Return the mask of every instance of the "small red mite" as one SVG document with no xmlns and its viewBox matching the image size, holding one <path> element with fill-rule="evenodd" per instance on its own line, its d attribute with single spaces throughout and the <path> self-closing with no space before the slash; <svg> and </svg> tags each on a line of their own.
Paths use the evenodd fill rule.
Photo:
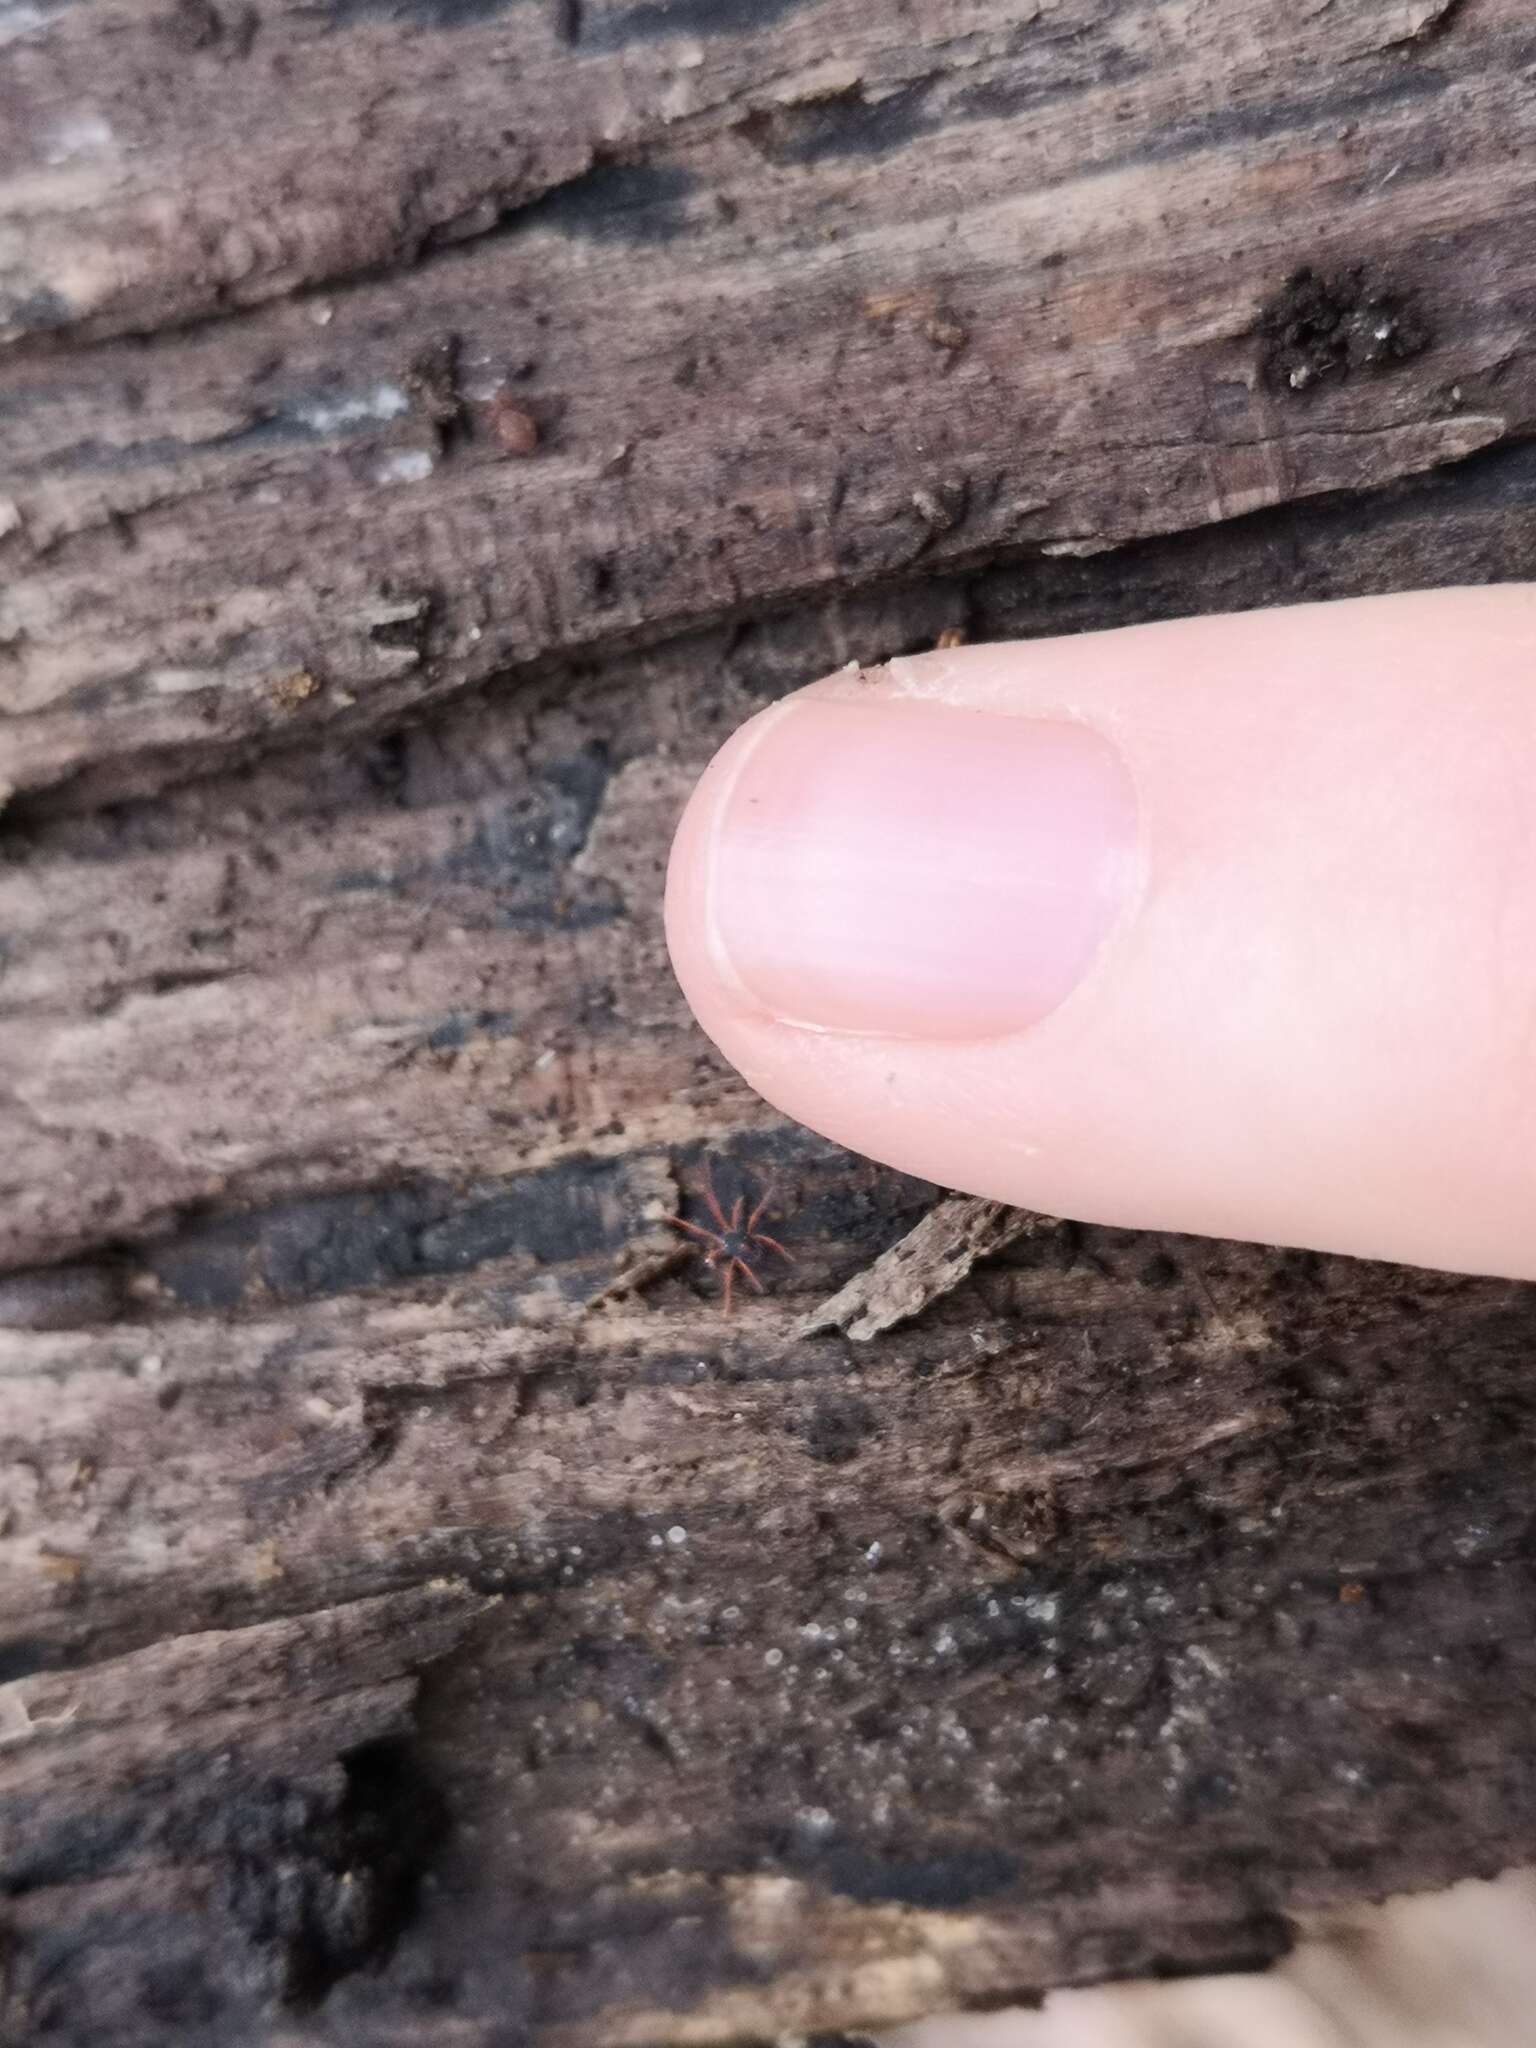
<svg viewBox="0 0 1536 2048">
<path fill-rule="evenodd" d="M 737 1195 L 727 1219 L 711 1180 L 707 1175 L 703 1192 L 707 1206 L 719 1227 L 717 1231 L 693 1223 L 680 1216 L 670 1215 L 663 1220 L 703 1242 L 705 1264 L 723 1271 L 722 1313 L 730 1314 L 734 1274 L 738 1272 L 759 1294 L 765 1290 L 750 1261 L 751 1248 L 762 1246 L 794 1264 L 793 1255 L 776 1239 L 758 1230 L 758 1223 L 768 1208 L 773 1192 L 770 1185 L 743 1221 L 745 1197 Z"/>
</svg>

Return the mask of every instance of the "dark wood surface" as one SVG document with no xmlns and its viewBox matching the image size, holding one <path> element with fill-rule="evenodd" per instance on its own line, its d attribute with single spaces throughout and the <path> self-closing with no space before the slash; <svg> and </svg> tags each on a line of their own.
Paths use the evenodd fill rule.
<svg viewBox="0 0 1536 2048">
<path fill-rule="evenodd" d="M 642 2048 L 807 2034 L 1134 1972 L 1251 1965 L 1284 1948 L 1293 1915 L 1507 1865 L 1536 1851 L 1532 1290 L 1274 1250 L 1042 1224 L 984 1256 L 960 1287 L 864 1342 L 806 1317 L 921 1220 L 938 1196 L 775 1119 L 699 1039 L 666 970 L 658 895 L 671 824 L 699 766 L 742 715 L 823 670 L 933 644 L 1536 571 L 1533 138 L 1536 29 L 1516 2 L 818 1 L 38 6 L 0 15 L 0 1145 L 0 2033 L 8 2042 Z M 771 1185 L 794 1264 L 731 1317 L 661 1220 L 712 1173 L 725 1192 Z"/>
</svg>

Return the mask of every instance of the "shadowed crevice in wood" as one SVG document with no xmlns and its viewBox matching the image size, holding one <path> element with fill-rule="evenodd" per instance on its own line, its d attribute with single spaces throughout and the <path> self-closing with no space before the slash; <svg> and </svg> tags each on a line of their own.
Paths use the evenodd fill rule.
<svg viewBox="0 0 1536 2048">
<path fill-rule="evenodd" d="M 0 1753 L 8 1764 L 1 1787 L 7 1931 L 21 1939 L 5 1994 L 42 2034 L 73 2029 L 82 1982 L 105 1991 L 93 2024 L 153 2030 L 247 2022 L 269 2007 L 312 2010 L 349 1971 L 380 1964 L 412 1918 L 421 1883 L 444 1839 L 445 1809 L 410 1730 L 412 1683 L 400 1675 L 444 1653 L 489 1603 L 442 1582 L 399 1597 L 273 1621 L 230 1634 L 175 1636 L 106 1663 L 19 1679 L 0 1687 Z"/>
<path fill-rule="evenodd" d="M 469 1270 L 492 1260 L 520 1258 L 539 1263 L 609 1258 L 645 1225 L 638 1206 L 650 1191 L 642 1174 L 628 1175 L 624 1162 L 577 1157 L 469 1199 L 442 1183 L 331 1194 L 181 1228 L 169 1242 L 151 1248 L 145 1266 L 171 1302 L 190 1311 L 231 1310 L 249 1298 L 286 1303 Z M 467 1043 L 457 1031 L 431 1050 Z"/>
</svg>

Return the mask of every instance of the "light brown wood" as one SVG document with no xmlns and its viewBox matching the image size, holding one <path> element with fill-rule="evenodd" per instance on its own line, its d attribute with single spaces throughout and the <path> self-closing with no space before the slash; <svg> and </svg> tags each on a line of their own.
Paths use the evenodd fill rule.
<svg viewBox="0 0 1536 2048">
<path fill-rule="evenodd" d="M 1536 47 L 1515 0 L 1325 4 L 801 4 L 154 6 L 2 12 L 0 708 L 0 1636 L 0 2015 L 16 2040 L 618 2048 L 805 2034 L 1150 1970 L 1240 1966 L 1280 1951 L 1297 1916 L 1518 1861 L 1533 1845 L 1530 1291 L 1263 1250 L 1086 1230 L 998 1231 L 963 1284 L 862 1344 L 802 1323 L 920 1223 L 940 1197 L 780 1123 L 698 1038 L 667 972 L 658 895 L 676 809 L 718 740 L 761 702 L 852 659 L 1225 606 L 1536 573 L 1528 315 L 1536 252 L 1523 158 Z M 662 1218 L 697 1209 L 706 1170 L 728 1191 L 766 1188 L 796 1264 L 731 1315 Z"/>
</svg>

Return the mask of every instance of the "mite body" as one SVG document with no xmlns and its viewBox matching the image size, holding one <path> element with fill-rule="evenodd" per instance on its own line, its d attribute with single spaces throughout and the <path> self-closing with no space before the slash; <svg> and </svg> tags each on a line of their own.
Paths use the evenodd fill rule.
<svg viewBox="0 0 1536 2048">
<path fill-rule="evenodd" d="M 757 1227 L 769 1206 L 773 1189 L 766 1190 L 748 1215 L 745 1211 L 745 1196 L 737 1195 L 727 1217 L 710 1178 L 705 1178 L 704 1199 L 718 1227 L 712 1230 L 674 1214 L 664 1220 L 699 1241 L 706 1265 L 722 1272 L 722 1313 L 731 1312 L 734 1278 L 738 1273 L 758 1293 L 765 1291 L 751 1261 L 758 1247 L 770 1251 L 792 1264 L 793 1257 L 779 1241 Z"/>
</svg>

